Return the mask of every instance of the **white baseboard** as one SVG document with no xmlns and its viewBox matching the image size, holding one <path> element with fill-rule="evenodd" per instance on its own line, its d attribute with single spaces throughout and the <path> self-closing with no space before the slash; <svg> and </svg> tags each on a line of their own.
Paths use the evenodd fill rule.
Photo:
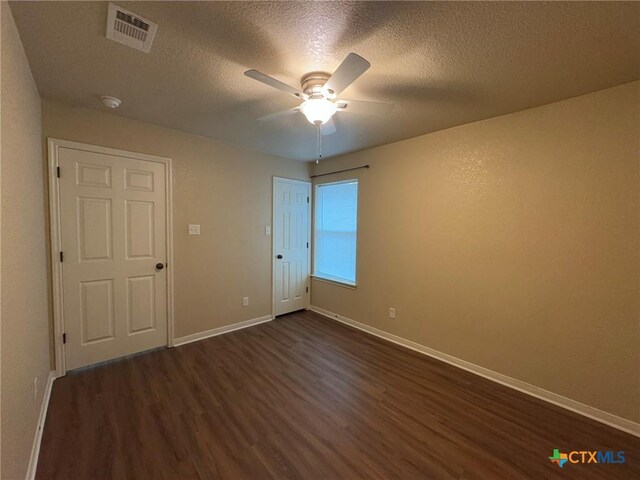
<svg viewBox="0 0 640 480">
<path fill-rule="evenodd" d="M 270 321 L 273 319 L 272 315 L 266 315 L 257 318 L 235 323 L 233 324 L 197 333 L 174 339 L 172 344 L 176 347 L 215 336 L 231 332 L 237 330 L 249 327 Z"/>
<path fill-rule="evenodd" d="M 35 477 L 39 455 L 41 442 L 52 388 L 53 383 L 56 378 L 56 371 L 50 371 L 44 393 L 35 435 L 26 477 L 26 480 L 33 480 Z"/>
<path fill-rule="evenodd" d="M 329 318 L 356 328 L 370 334 L 442 361 L 490 380 L 561 407 L 630 434 L 640 437 L 640 424 L 604 411 L 530 384 L 485 368 L 389 333 L 315 306 L 309 306 L 310 310 Z"/>
</svg>

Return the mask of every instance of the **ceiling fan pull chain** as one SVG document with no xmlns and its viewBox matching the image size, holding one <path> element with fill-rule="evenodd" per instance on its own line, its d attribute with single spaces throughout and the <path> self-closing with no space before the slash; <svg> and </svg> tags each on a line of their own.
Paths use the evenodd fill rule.
<svg viewBox="0 0 640 480">
<path fill-rule="evenodd" d="M 318 125 L 317 128 L 317 153 L 316 164 L 318 164 L 321 157 L 321 136 L 320 125 Z"/>
</svg>

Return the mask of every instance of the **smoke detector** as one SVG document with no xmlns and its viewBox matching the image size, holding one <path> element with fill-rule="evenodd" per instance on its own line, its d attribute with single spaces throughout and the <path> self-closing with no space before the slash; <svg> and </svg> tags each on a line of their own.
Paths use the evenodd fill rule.
<svg viewBox="0 0 640 480">
<path fill-rule="evenodd" d="M 149 52 L 157 30 L 158 25 L 140 16 L 113 3 L 108 3 L 108 10 L 106 32 L 106 38 L 147 53 Z"/>
<path fill-rule="evenodd" d="M 100 98 L 104 105 L 109 108 L 114 109 L 119 107 L 121 103 L 121 99 L 111 96 L 101 96 Z"/>
</svg>

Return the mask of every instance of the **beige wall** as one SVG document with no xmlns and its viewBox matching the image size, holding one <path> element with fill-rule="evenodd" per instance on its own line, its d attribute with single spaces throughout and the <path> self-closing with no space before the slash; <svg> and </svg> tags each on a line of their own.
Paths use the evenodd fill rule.
<svg viewBox="0 0 640 480">
<path fill-rule="evenodd" d="M 0 171 L 1 185 L 1 332 L 1 453 L 2 459 L 0 476 L 4 479 L 21 479 L 25 477 L 49 371 L 49 333 L 46 267 L 45 200 L 41 148 L 41 114 L 40 99 L 25 56 L 8 4 L 1 2 L 1 123 L 0 127 L 1 157 Z M 38 378 L 38 394 L 34 399 L 34 381 Z"/>
<path fill-rule="evenodd" d="M 43 127 L 45 136 L 173 158 L 174 238 L 174 266 L 175 290 L 175 336 L 179 337 L 271 314 L 271 237 L 264 234 L 265 226 L 271 224 L 272 176 L 308 179 L 308 166 L 304 163 L 272 156 L 208 139 L 100 112 L 43 101 Z M 191 223 L 201 225 L 201 236 L 187 236 L 187 227 Z M 242 296 L 250 296 L 250 306 L 242 308 Z"/>
<path fill-rule="evenodd" d="M 640 421 L 640 252 L 639 181 L 640 81 L 557 103 L 451 129 L 325 161 L 315 171 L 319 173 L 369 163 L 372 168 L 322 179 L 359 178 L 358 288 L 354 290 L 313 281 L 312 304 L 391 333 L 636 422 Z M 389 306 L 398 309 L 395 321 L 388 318 Z"/>
</svg>

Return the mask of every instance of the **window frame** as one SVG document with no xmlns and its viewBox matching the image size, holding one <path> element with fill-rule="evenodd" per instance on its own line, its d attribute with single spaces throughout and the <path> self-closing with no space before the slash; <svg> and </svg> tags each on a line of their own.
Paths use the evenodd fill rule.
<svg viewBox="0 0 640 480">
<path fill-rule="evenodd" d="M 318 183 L 314 185 L 313 219 L 313 272 L 311 275 L 314 279 L 333 284 L 350 288 L 356 288 L 358 277 L 357 273 L 358 255 L 358 250 L 357 246 L 358 236 L 359 200 L 359 180 L 356 178 L 348 179 L 330 182 Z M 317 247 L 318 219 L 318 191 L 320 187 L 344 184 L 353 183 L 357 184 L 356 207 L 356 221 L 355 238 L 354 259 L 355 269 L 353 283 L 351 280 L 340 277 L 337 277 L 325 274 L 317 274 L 317 267 L 316 257 Z"/>
</svg>

